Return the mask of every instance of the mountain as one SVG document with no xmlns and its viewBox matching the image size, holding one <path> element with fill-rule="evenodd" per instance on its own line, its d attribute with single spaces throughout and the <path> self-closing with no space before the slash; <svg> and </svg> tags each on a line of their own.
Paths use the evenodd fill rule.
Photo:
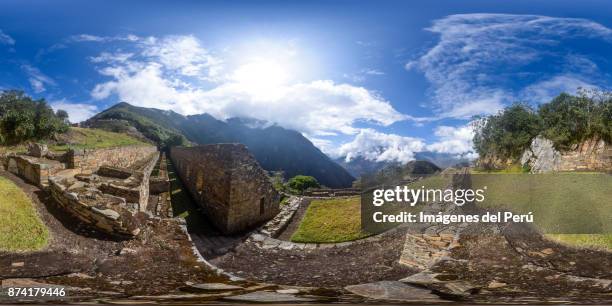
<svg viewBox="0 0 612 306">
<path fill-rule="evenodd" d="M 184 116 L 174 112 L 159 109 L 138 107 L 122 102 L 96 115 L 84 123 L 85 126 L 107 129 L 117 129 L 117 126 L 129 126 L 135 128 L 140 134 L 162 146 L 181 145 L 191 142 L 199 144 L 224 143 L 243 143 L 248 147 L 263 168 L 269 171 L 284 171 L 286 178 L 301 174 L 313 176 L 323 185 L 333 188 L 350 187 L 354 178 L 347 171 L 324 154 L 299 132 L 272 125 L 266 122 L 248 118 L 232 118 L 225 121 L 219 120 L 208 114 Z"/>
<path fill-rule="evenodd" d="M 336 159 L 336 162 L 346 169 L 349 173 L 355 177 L 360 177 L 364 175 L 375 173 L 388 166 L 394 164 L 399 164 L 398 162 L 394 162 L 384 161 L 379 162 L 366 159 L 363 157 L 359 156 L 354 158 L 347 162 L 345 158 L 340 158 Z"/>
<path fill-rule="evenodd" d="M 363 175 L 373 174 L 387 167 L 394 166 L 401 166 L 400 162 L 388 161 L 374 161 L 366 159 L 363 157 L 359 156 L 347 162 L 345 157 L 336 159 L 336 162 L 346 169 L 349 173 L 355 177 L 359 177 Z M 419 161 L 427 161 L 433 164 L 437 167 L 446 168 L 461 164 L 469 163 L 471 161 L 467 158 L 458 156 L 453 154 L 441 153 L 425 151 L 426 152 L 415 152 L 415 159 Z"/>
</svg>

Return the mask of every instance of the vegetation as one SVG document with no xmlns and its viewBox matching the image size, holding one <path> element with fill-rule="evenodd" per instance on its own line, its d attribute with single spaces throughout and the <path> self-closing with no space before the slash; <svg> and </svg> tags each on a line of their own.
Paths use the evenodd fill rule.
<svg viewBox="0 0 612 306">
<path fill-rule="evenodd" d="M 321 186 L 318 182 L 315 177 L 302 175 L 298 175 L 288 180 L 287 185 L 292 191 L 298 192 L 296 193 L 301 193 L 309 188 L 318 188 Z"/>
<path fill-rule="evenodd" d="M 141 133 L 147 138 L 164 148 L 173 146 L 186 145 L 190 142 L 179 132 L 175 126 L 177 120 L 174 120 L 161 110 L 134 107 L 126 103 L 120 103 L 88 120 L 88 122 L 93 122 L 99 120 L 123 120 L 131 124 Z M 172 114 L 176 116 L 181 116 L 174 113 Z"/>
<path fill-rule="evenodd" d="M 556 148 L 562 150 L 591 137 L 599 137 L 612 143 L 612 94 L 608 92 L 581 90 L 578 96 L 574 96 L 563 93 L 558 96 L 548 103 L 542 104 L 537 111 L 524 104 L 515 104 L 506 108 L 499 113 L 476 121 L 474 141 L 474 147 L 480 156 L 494 155 L 502 158 L 517 159 L 524 150 L 529 146 L 532 139 L 539 134 L 553 141 Z"/>
<path fill-rule="evenodd" d="M 126 134 L 109 132 L 97 129 L 81 128 L 71 127 L 67 133 L 57 136 L 61 141 L 51 144 L 49 148 L 53 151 L 66 151 L 71 148 L 92 149 L 136 145 L 145 145 L 146 143 L 141 141 Z"/>
<path fill-rule="evenodd" d="M 44 99 L 34 100 L 20 91 L 4 91 L 0 93 L 0 143 L 6 145 L 12 145 L 31 140 L 39 140 L 53 138 L 56 134 L 66 132 L 68 129 L 67 112 L 59 110 L 56 114 L 49 106 Z"/>
<path fill-rule="evenodd" d="M 14 184 L 5 178 L 0 177 L 0 251 L 32 251 L 42 249 L 47 243 L 49 234 L 47 229 L 38 216 L 29 198 Z"/>
<path fill-rule="evenodd" d="M 350 241 L 366 237 L 370 234 L 361 231 L 361 224 L 360 197 L 350 197 L 325 200 L 315 200 L 310 204 L 302 221 L 295 233 L 291 236 L 291 241 L 309 243 L 307 242 L 328 243 Z"/>
</svg>

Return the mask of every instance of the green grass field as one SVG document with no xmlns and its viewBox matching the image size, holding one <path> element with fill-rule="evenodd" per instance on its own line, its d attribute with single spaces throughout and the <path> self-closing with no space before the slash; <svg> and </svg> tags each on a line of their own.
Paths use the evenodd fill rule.
<svg viewBox="0 0 612 306">
<path fill-rule="evenodd" d="M 306 242 L 328 243 L 348 241 L 359 239 L 369 235 L 361 231 L 361 222 L 360 197 L 351 197 L 326 200 L 313 200 L 309 206 L 303 219 L 297 230 L 291 237 L 291 241 L 296 242 Z"/>
<path fill-rule="evenodd" d="M 38 216 L 30 200 L 25 193 L 21 190 L 13 183 L 6 178 L 0 177 L 0 251 L 9 251 L 13 252 L 26 251 L 32 251 L 41 249 L 47 245 L 49 234 L 47 229 Z"/>
<path fill-rule="evenodd" d="M 72 127 L 69 132 L 61 136 L 61 138 L 65 138 L 70 141 L 70 144 L 56 145 L 50 145 L 49 149 L 53 151 L 66 151 L 71 148 L 94 149 L 114 147 L 136 145 L 144 145 L 146 143 L 139 140 L 126 134 L 110 132 L 98 129 L 80 128 Z"/>
<path fill-rule="evenodd" d="M 356 197 L 320 200 L 315 200 L 310 204 L 300 225 L 291 238 L 292 242 L 319 243 L 330 243 L 350 241 L 359 239 L 372 235 L 361 230 L 361 198 L 357 195 Z M 424 186 L 427 188 L 443 188 L 449 183 L 449 178 L 441 176 L 432 176 L 408 185 L 413 188 L 417 188 Z"/>
</svg>

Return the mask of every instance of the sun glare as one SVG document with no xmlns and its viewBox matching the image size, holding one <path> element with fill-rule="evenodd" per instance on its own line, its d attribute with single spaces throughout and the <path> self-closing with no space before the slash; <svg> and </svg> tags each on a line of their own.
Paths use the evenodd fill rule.
<svg viewBox="0 0 612 306">
<path fill-rule="evenodd" d="M 237 68 L 233 75 L 233 79 L 247 90 L 258 92 L 263 91 L 268 91 L 273 90 L 286 83 L 289 79 L 289 75 L 285 68 L 279 62 L 268 59 L 258 59 L 247 63 Z"/>
</svg>

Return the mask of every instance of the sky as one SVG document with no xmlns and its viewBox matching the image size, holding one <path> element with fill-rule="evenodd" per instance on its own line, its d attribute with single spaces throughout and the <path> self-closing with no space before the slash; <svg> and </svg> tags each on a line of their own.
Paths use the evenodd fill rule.
<svg viewBox="0 0 612 306">
<path fill-rule="evenodd" d="M 370 160 L 405 162 L 414 159 L 415 152 L 428 151 L 473 157 L 471 121 L 477 116 L 490 115 L 515 102 L 527 103 L 536 107 L 562 92 L 575 93 L 578 87 L 609 90 L 612 83 L 612 3 L 608 1 L 244 1 L 5 1 L 0 2 L 0 90 L 19 89 L 36 98 L 45 98 L 53 108 L 67 110 L 73 122 L 81 121 L 121 101 L 140 106 L 172 110 L 184 115 L 208 113 L 221 120 L 233 117 L 252 117 L 297 130 L 330 156 L 350 159 L 360 156 Z"/>
</svg>

